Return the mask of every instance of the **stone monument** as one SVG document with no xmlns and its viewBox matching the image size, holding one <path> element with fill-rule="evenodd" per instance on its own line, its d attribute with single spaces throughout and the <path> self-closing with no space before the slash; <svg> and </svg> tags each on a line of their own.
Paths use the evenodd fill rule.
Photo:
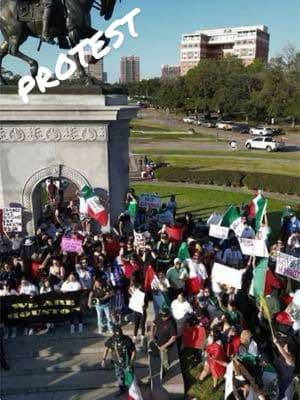
<svg viewBox="0 0 300 400">
<path fill-rule="evenodd" d="M 47 94 L 31 95 L 29 104 L 24 104 L 18 96 L 13 94 L 0 94 L 0 208 L 12 206 L 22 206 L 24 218 L 24 230 L 28 235 L 33 233 L 41 212 L 35 189 L 41 182 L 50 177 L 59 178 L 66 178 L 73 182 L 79 189 L 85 185 L 90 185 L 96 192 L 106 194 L 108 198 L 107 206 L 110 218 L 109 225 L 113 224 L 123 208 L 124 196 L 128 188 L 129 174 L 128 145 L 130 120 L 136 116 L 137 107 L 128 105 L 126 96 L 119 95 L 75 94 Z"/>
</svg>

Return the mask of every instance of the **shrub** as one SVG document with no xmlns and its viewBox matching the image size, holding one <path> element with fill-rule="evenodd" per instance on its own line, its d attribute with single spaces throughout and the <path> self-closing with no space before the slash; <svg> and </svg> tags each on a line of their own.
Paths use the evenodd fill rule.
<svg viewBox="0 0 300 400">
<path fill-rule="evenodd" d="M 263 189 L 267 191 L 285 194 L 295 194 L 300 195 L 300 178 L 284 175 L 279 175 L 256 173 L 247 173 L 246 177 L 243 180 L 243 185 L 250 189 L 259 188 Z"/>
<path fill-rule="evenodd" d="M 295 194 L 300 195 L 300 178 L 284 175 L 277 175 L 261 173 L 241 172 L 236 171 L 210 170 L 205 171 L 201 170 L 191 169 L 187 167 L 166 167 L 156 170 L 156 176 L 160 181 L 181 182 L 203 184 L 222 185 L 230 187 L 246 187 L 249 189 L 262 189 L 267 191 L 285 194 Z"/>
</svg>

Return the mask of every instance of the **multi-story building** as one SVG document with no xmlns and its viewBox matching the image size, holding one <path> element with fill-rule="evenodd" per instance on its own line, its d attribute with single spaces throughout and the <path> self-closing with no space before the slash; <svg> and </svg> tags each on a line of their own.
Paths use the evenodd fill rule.
<svg viewBox="0 0 300 400">
<path fill-rule="evenodd" d="M 132 57 L 123 57 L 121 58 L 120 67 L 120 82 L 123 83 L 135 82 L 140 81 L 140 58 L 135 56 L 130 56 Z"/>
<path fill-rule="evenodd" d="M 104 81 L 104 62 L 102 57 L 96 64 L 89 64 L 87 68 L 86 67 L 87 74 L 91 77 L 96 79 L 100 81 Z M 89 61 L 92 56 L 92 53 L 90 52 L 85 52 L 85 58 L 86 62 L 90 62 Z"/>
<path fill-rule="evenodd" d="M 179 77 L 180 77 L 180 72 L 181 70 L 180 65 L 173 65 L 175 66 L 167 65 L 162 65 L 161 70 L 161 79 L 164 80 L 173 80 Z"/>
<path fill-rule="evenodd" d="M 182 37 L 180 52 L 181 75 L 185 75 L 187 71 L 197 65 L 202 58 L 220 58 L 229 55 L 234 55 L 241 59 L 246 66 L 252 63 L 254 59 L 259 58 L 266 62 L 268 61 L 269 45 L 269 37 L 268 28 L 263 25 L 258 25 L 254 26 L 245 26 L 229 28 L 225 28 L 206 30 L 200 30 L 190 34 L 184 34 Z"/>
</svg>

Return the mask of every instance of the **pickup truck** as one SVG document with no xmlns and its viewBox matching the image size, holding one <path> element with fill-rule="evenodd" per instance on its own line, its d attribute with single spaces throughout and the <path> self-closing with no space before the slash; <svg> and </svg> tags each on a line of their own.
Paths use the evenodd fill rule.
<svg viewBox="0 0 300 400">
<path fill-rule="evenodd" d="M 265 127 L 261 126 L 262 127 L 258 126 L 259 127 L 251 128 L 250 128 L 249 132 L 251 135 L 262 136 L 272 136 L 274 133 L 272 128 Z"/>
<path fill-rule="evenodd" d="M 284 142 L 275 140 L 271 137 L 257 137 L 259 138 L 250 139 L 246 141 L 245 145 L 248 150 L 253 149 L 261 149 L 265 150 L 269 152 L 282 150 L 285 146 Z"/>
</svg>

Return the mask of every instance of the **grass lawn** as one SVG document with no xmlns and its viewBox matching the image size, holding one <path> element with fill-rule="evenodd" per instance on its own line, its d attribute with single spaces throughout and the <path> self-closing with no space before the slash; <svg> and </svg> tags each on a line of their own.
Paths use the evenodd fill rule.
<svg viewBox="0 0 300 400">
<path fill-rule="evenodd" d="M 136 183 L 133 186 L 138 194 L 145 192 L 156 192 L 160 194 L 163 202 L 168 200 L 169 196 L 172 194 L 176 194 L 176 199 L 179 209 L 179 215 L 187 211 L 191 212 L 195 215 L 201 217 L 206 218 L 213 212 L 223 212 L 231 205 L 239 205 L 243 202 L 248 203 L 252 200 L 253 196 L 248 194 L 217 190 L 197 188 L 184 187 L 174 184 L 167 185 Z M 294 206 L 299 212 L 299 204 L 272 199 L 269 199 L 268 206 L 268 212 L 269 222 L 272 228 L 273 238 L 278 236 L 280 228 L 280 220 L 283 207 L 287 205 Z"/>
<path fill-rule="evenodd" d="M 145 152 L 151 159 L 167 162 L 173 166 L 180 167 L 199 168 L 202 170 L 227 170 L 251 172 L 256 172 L 286 175 L 300 177 L 300 161 L 293 160 L 285 158 L 273 157 L 265 157 L 264 153 L 259 156 L 259 154 L 247 153 L 236 153 L 220 152 L 217 154 L 210 154 L 210 151 L 201 153 L 198 158 L 195 154 L 191 156 L 185 155 L 164 155 L 159 152 Z M 140 149 L 137 153 L 143 153 Z"/>
<path fill-rule="evenodd" d="M 135 153 L 142 153 L 154 155 L 162 155 L 170 156 L 168 155 L 187 156 L 224 157 L 231 158 L 258 158 L 262 159 L 287 160 L 291 160 L 298 161 L 298 164 L 300 164 L 299 155 L 294 152 L 273 152 L 269 153 L 261 151 L 257 151 L 253 150 L 249 151 L 232 151 L 232 152 L 220 150 L 201 150 L 169 149 L 165 148 L 155 149 L 148 149 L 138 148 Z M 184 136 L 187 139 L 195 137 L 199 137 L 199 134 Z M 200 134 L 201 135 L 205 136 L 205 134 Z M 132 151 L 135 151 L 134 147 Z"/>
<path fill-rule="evenodd" d="M 181 140 L 198 141 L 198 140 L 202 141 L 211 142 L 215 140 L 212 137 L 203 133 L 192 133 L 192 134 L 184 132 L 169 131 L 165 132 L 160 131 L 154 132 L 150 132 L 142 133 L 138 131 L 133 131 L 135 132 L 131 132 L 130 138 L 132 143 L 139 143 L 142 141 L 140 140 L 153 142 L 154 141 L 169 141 L 169 142 Z"/>
<path fill-rule="evenodd" d="M 173 131 L 177 131 L 177 129 L 170 129 L 167 125 L 161 124 L 146 120 L 142 119 L 135 119 L 131 121 L 130 125 L 131 129 L 135 130 L 146 131 L 166 131 L 164 132 Z"/>
</svg>

